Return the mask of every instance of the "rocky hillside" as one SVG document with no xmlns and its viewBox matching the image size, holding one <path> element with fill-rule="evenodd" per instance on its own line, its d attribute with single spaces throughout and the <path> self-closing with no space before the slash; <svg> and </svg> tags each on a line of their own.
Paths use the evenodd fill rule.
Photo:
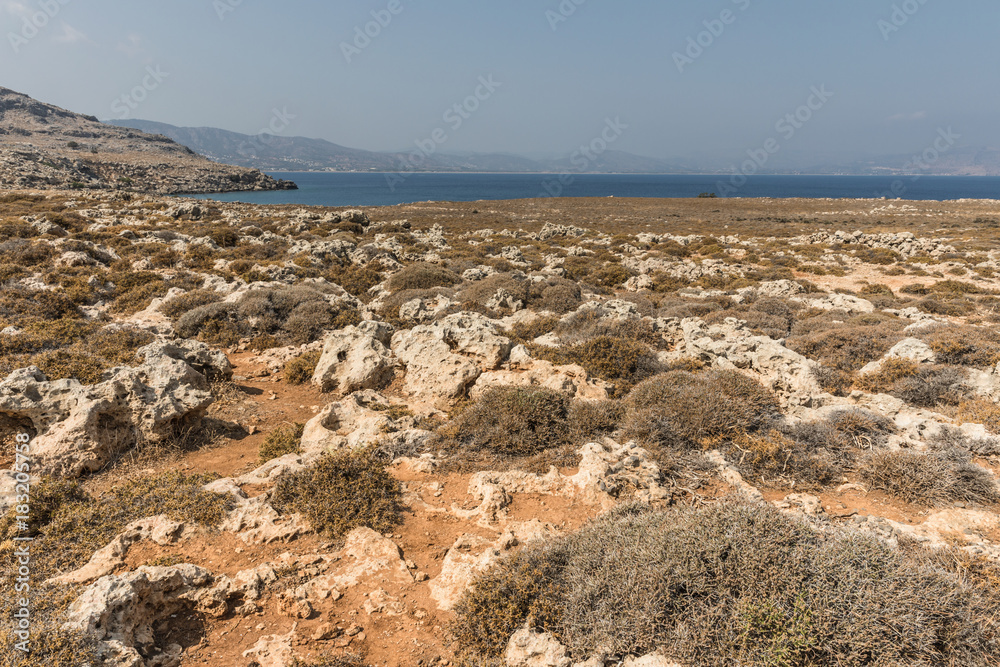
<svg viewBox="0 0 1000 667">
<path fill-rule="evenodd" d="M 22 536 L 31 541 L 32 665 L 315 667 L 490 665 L 516 667 L 700 667 L 797 665 L 989 667 L 1000 662 L 1000 333 L 1000 203 L 944 202 L 611 199 L 419 204 L 361 211 L 199 202 L 147 195 L 72 191 L 8 193 L 0 199 L 0 579 L 13 586 Z M 16 635 L 2 632 L 0 665 L 14 665 Z M 16 618 L 19 595 L 0 594 L 0 619 Z M 26 501 L 14 467 L 27 461 L 34 477 Z"/>
<path fill-rule="evenodd" d="M 257 170 L 215 163 L 164 137 L 103 124 L 93 117 L 84 116 L 43 103 L 9 89 L 0 88 L 0 188 L 111 189 L 163 194 L 200 193 L 257 190 L 292 189 L 294 184 L 273 179 Z"/>
</svg>

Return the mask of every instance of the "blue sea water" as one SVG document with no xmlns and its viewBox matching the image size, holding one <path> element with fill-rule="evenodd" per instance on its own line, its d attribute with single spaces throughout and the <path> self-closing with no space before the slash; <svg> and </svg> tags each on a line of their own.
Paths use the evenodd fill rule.
<svg viewBox="0 0 1000 667">
<path fill-rule="evenodd" d="M 915 200 L 1000 199 L 1000 177 L 880 176 L 809 176 L 765 175 L 749 177 L 739 188 L 734 188 L 730 177 L 723 175 L 655 175 L 577 174 L 570 177 L 552 174 L 416 173 L 403 174 L 304 172 L 270 174 L 297 183 L 300 189 L 293 191 L 235 193 L 202 195 L 197 198 L 265 204 L 289 204 L 339 207 L 392 205 L 428 201 L 468 201 L 534 198 L 557 195 L 568 197 L 612 197 L 676 198 L 695 197 L 702 193 L 716 193 L 720 196 L 791 198 L 898 198 Z"/>
</svg>

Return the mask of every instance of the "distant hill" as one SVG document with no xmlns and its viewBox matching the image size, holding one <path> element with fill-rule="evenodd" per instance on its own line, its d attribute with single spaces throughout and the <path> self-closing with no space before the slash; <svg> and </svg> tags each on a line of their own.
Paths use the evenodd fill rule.
<svg viewBox="0 0 1000 667">
<path fill-rule="evenodd" d="M 91 116 L 86 116 L 40 102 L 24 94 L 0 86 L 0 188 L 65 188 L 120 189 L 161 194 L 199 193 L 294 188 L 294 184 L 276 180 L 255 169 L 215 163 L 166 137 L 108 125 Z"/>
<path fill-rule="evenodd" d="M 305 171 L 324 170 L 347 171 L 414 171 L 405 152 L 375 152 L 349 148 L 321 139 L 264 135 L 247 135 L 220 129 L 180 127 L 152 121 L 130 119 L 106 121 L 111 124 L 163 135 L 214 160 L 270 171 Z M 500 153 L 459 155 L 438 153 L 427 158 L 417 171 L 496 172 L 528 173 L 535 172 L 653 173 L 683 173 L 691 171 L 663 161 L 608 149 L 581 169 L 579 159 L 575 165 L 570 158 L 558 160 L 535 160 L 520 156 Z"/>
</svg>

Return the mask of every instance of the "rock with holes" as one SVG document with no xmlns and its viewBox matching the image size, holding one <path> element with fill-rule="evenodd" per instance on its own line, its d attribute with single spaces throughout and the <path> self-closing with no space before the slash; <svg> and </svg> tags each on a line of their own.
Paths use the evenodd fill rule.
<svg viewBox="0 0 1000 667">
<path fill-rule="evenodd" d="M 484 371 L 498 368 L 507 357 L 511 348 L 511 341 L 498 333 L 494 324 L 482 315 L 471 313 L 457 313 L 432 324 L 419 326 L 407 331 L 399 331 L 392 337 L 392 349 L 406 367 L 404 390 L 409 396 L 432 403 L 444 402 L 464 396 L 469 388 Z"/>
<path fill-rule="evenodd" d="M 333 333 L 326 338 L 321 358 L 317 364 L 312 381 L 324 391 L 346 394 L 365 389 L 380 389 L 392 381 L 396 359 L 388 347 L 393 331 L 391 326 L 382 322 L 366 321 L 357 326 L 351 326 Z"/>
<path fill-rule="evenodd" d="M 182 614 L 187 614 L 198 609 L 200 596 L 214 580 L 207 570 L 189 564 L 170 567 L 142 567 L 134 572 L 103 577 L 92 584 L 70 605 L 65 629 L 82 633 L 90 639 L 105 656 L 115 658 L 102 663 L 112 665 L 179 665 L 180 648 L 169 647 L 166 652 L 156 646 L 155 635 L 160 629 L 160 624 Z"/>
<path fill-rule="evenodd" d="M 200 343 L 188 341 L 154 343 L 138 350 L 145 361 L 140 366 L 111 369 L 100 384 L 85 385 L 75 379 L 49 380 L 36 366 L 14 371 L 0 385 L 0 413 L 12 418 L 30 420 L 34 431 L 32 451 L 35 464 L 33 471 L 45 474 L 70 477 L 99 469 L 113 456 L 138 442 L 159 440 L 172 435 L 179 424 L 196 422 L 213 400 L 207 377 L 197 369 L 214 376 L 225 377 L 233 372 L 224 355 L 212 352 Z"/>
<path fill-rule="evenodd" d="M 540 387 L 563 392 L 574 398 L 592 400 L 604 400 L 608 398 L 608 384 L 598 379 L 591 378 L 583 367 L 576 365 L 566 365 L 558 366 L 548 361 L 533 359 L 525 346 L 518 345 L 510 353 L 509 362 L 502 369 L 483 373 L 477 380 L 469 395 L 474 398 L 480 396 L 489 389 L 504 386 Z"/>
<path fill-rule="evenodd" d="M 510 667 L 570 667 L 572 662 L 567 655 L 567 649 L 551 633 L 539 631 L 525 625 L 510 638 L 505 653 L 506 664 Z"/>
</svg>

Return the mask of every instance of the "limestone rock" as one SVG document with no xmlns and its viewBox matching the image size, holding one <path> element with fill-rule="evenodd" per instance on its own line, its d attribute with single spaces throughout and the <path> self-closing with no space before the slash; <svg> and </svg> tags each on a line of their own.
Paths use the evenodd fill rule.
<svg viewBox="0 0 1000 667">
<path fill-rule="evenodd" d="M 367 407 L 372 404 L 384 404 L 388 402 L 374 391 L 367 390 L 354 393 L 338 402 L 329 404 L 305 424 L 301 441 L 301 446 L 308 459 L 313 459 L 324 451 L 340 449 L 347 447 L 356 448 L 372 443 L 385 433 L 392 421 L 384 412 L 375 411 Z"/>
<path fill-rule="evenodd" d="M 49 381 L 36 366 L 17 370 L 0 383 L 0 412 L 15 418 L 30 418 L 37 434 L 32 447 L 38 473 L 71 477 L 98 469 L 113 455 L 140 440 L 155 441 L 170 434 L 174 425 L 183 420 L 198 419 L 213 400 L 206 377 L 194 367 L 224 377 L 233 372 L 223 354 L 210 352 L 202 343 L 185 342 L 155 343 L 138 350 L 146 362 L 134 368 L 118 368 L 108 372 L 104 381 L 94 385 L 84 385 L 74 379 Z"/>
<path fill-rule="evenodd" d="M 573 663 L 567 656 L 567 649 L 552 634 L 545 632 L 540 632 L 526 626 L 518 630 L 509 640 L 505 654 L 506 664 L 510 667 L 569 667 Z"/>
<path fill-rule="evenodd" d="M 918 363 L 933 363 L 936 358 L 935 352 L 924 342 L 915 338 L 906 338 L 895 345 L 885 354 L 883 358 L 872 362 L 863 367 L 859 373 L 865 374 L 878 371 L 886 360 L 893 358 L 912 360 Z"/>
<path fill-rule="evenodd" d="M 146 538 L 160 545 L 168 545 L 176 542 L 184 531 L 185 524 L 170 519 L 164 515 L 157 516 L 141 519 L 128 524 L 125 529 L 111 540 L 109 544 L 95 552 L 88 562 L 79 569 L 54 578 L 53 581 L 60 583 L 84 583 L 112 573 L 117 567 L 124 564 L 126 555 L 130 546 Z"/>
<path fill-rule="evenodd" d="M 322 355 L 311 380 L 325 392 L 334 391 L 345 394 L 364 389 L 380 389 L 392 380 L 395 358 L 387 347 L 392 331 L 391 326 L 378 322 L 365 322 L 356 327 L 351 326 L 331 334 L 325 339 Z"/>
<path fill-rule="evenodd" d="M 842 294 L 833 294 L 814 299 L 810 299 L 805 297 L 799 297 L 794 299 L 809 307 L 824 310 L 843 310 L 851 314 L 860 314 L 871 313 L 875 311 L 875 307 L 871 302 L 861 298 L 850 295 Z"/>
<path fill-rule="evenodd" d="M 594 400 L 605 400 L 608 396 L 608 384 L 598 379 L 590 378 L 585 369 L 576 365 L 557 366 L 547 361 L 533 359 L 525 347 L 519 345 L 510 352 L 510 361 L 504 369 L 485 372 L 478 378 L 469 395 L 475 399 L 489 389 L 501 386 L 541 387 L 563 392 L 575 398 Z"/>
<path fill-rule="evenodd" d="M 285 667 L 291 663 L 293 658 L 292 644 L 296 637 L 297 626 L 293 626 L 292 630 L 284 635 L 268 635 L 260 637 L 253 647 L 243 652 L 242 657 L 251 659 L 260 667 Z"/>
<path fill-rule="evenodd" d="M 170 567 L 143 567 L 127 574 L 106 576 L 91 584 L 69 607 L 65 628 L 84 633 L 104 652 L 118 653 L 122 657 L 119 663 L 144 665 L 143 656 L 155 656 L 154 627 L 159 621 L 196 608 L 199 600 L 199 592 L 212 582 L 213 577 L 207 570 L 189 564 Z"/>
<path fill-rule="evenodd" d="M 509 354 L 511 347 L 509 339 L 499 335 L 491 321 L 481 315 L 470 313 L 459 313 L 429 325 L 422 325 L 407 331 L 399 331 L 392 337 L 392 349 L 407 368 L 404 390 L 410 396 L 430 402 L 446 401 L 463 396 L 484 370 L 496 369 Z"/>
<path fill-rule="evenodd" d="M 708 325 L 698 318 L 690 318 L 681 321 L 685 354 L 709 361 L 721 368 L 733 368 L 749 372 L 786 402 L 796 405 L 812 405 L 826 396 L 811 372 L 816 363 L 768 337 L 755 335 L 740 321 L 730 317 L 720 324 Z"/>
</svg>

